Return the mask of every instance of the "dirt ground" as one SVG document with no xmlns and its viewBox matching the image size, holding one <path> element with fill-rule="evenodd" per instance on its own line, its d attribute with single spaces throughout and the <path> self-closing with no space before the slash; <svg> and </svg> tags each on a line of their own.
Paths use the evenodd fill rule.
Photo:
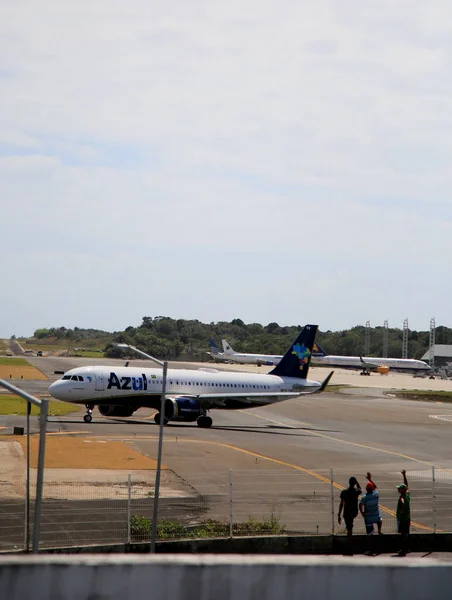
<svg viewBox="0 0 452 600">
<path fill-rule="evenodd" d="M 100 499 L 123 500 L 128 498 L 128 476 L 131 476 L 131 499 L 150 498 L 153 494 L 155 479 L 156 461 L 135 451 L 124 442 L 100 442 L 94 439 L 57 436 L 48 436 L 46 444 L 46 464 L 44 484 L 44 498 L 67 500 L 96 500 Z M 26 464 L 26 437 L 11 437 L 6 440 L 0 440 L 0 500 L 24 499 L 25 494 Z M 161 498 L 184 498 L 197 496 L 197 492 L 174 472 L 162 465 L 161 484 Z M 34 436 L 31 440 L 31 494 L 35 495 L 38 438 Z"/>
<path fill-rule="evenodd" d="M 40 371 L 36 368 L 30 365 L 23 366 L 11 365 L 0 365 L 0 379 L 4 379 L 7 380 L 12 379 L 41 380 L 48 380 L 47 376 Z"/>
<path fill-rule="evenodd" d="M 47 435 L 45 464 L 45 468 L 82 469 L 88 465 L 92 469 L 139 470 L 150 469 L 155 470 L 157 465 L 155 460 L 136 451 L 124 442 L 106 441 L 90 438 L 53 435 Z M 30 463 L 33 468 L 37 467 L 39 440 L 38 436 L 32 436 L 30 441 L 31 457 Z M 20 444 L 24 453 L 26 452 L 26 436 L 11 437 Z"/>
</svg>

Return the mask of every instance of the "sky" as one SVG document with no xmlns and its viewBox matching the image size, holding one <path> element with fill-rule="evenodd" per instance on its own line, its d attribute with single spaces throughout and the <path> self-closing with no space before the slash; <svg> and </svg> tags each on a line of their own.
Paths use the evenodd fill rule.
<svg viewBox="0 0 452 600">
<path fill-rule="evenodd" d="M 432 316 L 437 324 L 451 326 L 452 188 L 452 3 L 442 0 L 421 3 L 386 0 L 374 3 L 352 0 L 208 1 L 102 0 L 56 1 L 6 0 L 0 4 L 0 337 L 30 335 L 39 327 L 89 327 L 114 331 L 141 324 L 142 316 L 166 316 L 211 322 L 240 318 L 247 322 L 319 325 L 321 330 L 338 330 L 365 323 L 400 327 L 407 317 L 411 328 L 427 330 Z"/>
</svg>

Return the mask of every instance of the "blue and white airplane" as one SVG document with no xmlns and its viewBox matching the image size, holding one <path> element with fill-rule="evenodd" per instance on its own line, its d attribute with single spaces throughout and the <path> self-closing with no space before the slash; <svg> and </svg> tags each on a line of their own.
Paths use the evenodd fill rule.
<svg viewBox="0 0 452 600">
<path fill-rule="evenodd" d="M 206 353 L 211 356 L 214 361 L 225 362 L 225 361 L 229 361 L 229 359 L 224 353 L 220 351 L 220 349 L 214 340 L 211 339 L 209 342 L 210 351 Z"/>
<path fill-rule="evenodd" d="M 333 372 L 321 383 L 307 379 L 315 337 L 318 325 L 306 325 L 277 366 L 269 374 L 261 374 L 219 371 L 212 369 L 187 370 L 181 369 L 168 369 L 164 420 L 195 422 L 201 427 L 211 427 L 213 421 L 206 413 L 213 409 L 241 409 L 267 405 L 299 396 L 323 391 L 329 382 Z M 160 410 L 163 382 L 163 370 L 159 368 L 144 368 L 109 366 L 90 366 L 75 368 L 67 372 L 49 387 L 50 394 L 60 400 L 86 406 L 85 422 L 91 422 L 93 407 L 98 406 L 100 413 L 105 416 L 131 416 L 140 406 Z M 160 423 L 161 415 L 157 412 L 154 418 L 156 423 Z"/>
<path fill-rule="evenodd" d="M 223 355 L 228 360 L 242 364 L 255 364 L 259 366 L 265 365 L 270 366 L 277 365 L 283 357 L 282 355 L 268 355 L 262 354 L 240 353 L 235 351 L 224 338 L 222 342 L 224 352 Z"/>
</svg>

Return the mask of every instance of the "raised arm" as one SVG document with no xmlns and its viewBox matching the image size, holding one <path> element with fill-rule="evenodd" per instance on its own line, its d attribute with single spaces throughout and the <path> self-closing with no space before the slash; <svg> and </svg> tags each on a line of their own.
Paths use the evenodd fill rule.
<svg viewBox="0 0 452 600">
<path fill-rule="evenodd" d="M 374 485 L 375 489 L 377 489 L 377 485 L 375 483 L 372 479 L 372 476 L 370 472 L 367 472 L 366 477 L 367 480 Z"/>
<path fill-rule="evenodd" d="M 403 475 L 403 479 L 404 483 L 407 487 L 408 489 L 409 485 L 408 487 L 408 481 L 406 475 L 406 470 L 402 470 L 401 473 Z"/>
</svg>

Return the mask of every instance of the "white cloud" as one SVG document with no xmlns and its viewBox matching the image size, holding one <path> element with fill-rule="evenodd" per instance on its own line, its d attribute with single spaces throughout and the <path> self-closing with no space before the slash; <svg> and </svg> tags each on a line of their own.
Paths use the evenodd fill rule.
<svg viewBox="0 0 452 600">
<path fill-rule="evenodd" d="M 449 156 L 452 150 L 450 99 L 452 7 L 439 0 L 415 8 L 411 2 L 382 2 L 375 6 L 354 0 L 310 2 L 173 2 L 157 5 L 138 0 L 111 2 L 36 2 L 4 3 L 0 9 L 0 173 L 3 220 L 7 223 L 3 249 L 12 281 L 33 281 L 41 298 L 31 318 L 10 304 L 18 324 L 26 321 L 28 330 L 41 325 L 40 314 L 55 315 L 55 322 L 86 314 L 61 298 L 70 298 L 71 285 L 62 275 L 91 256 L 96 271 L 84 271 L 84 279 L 92 307 L 102 306 L 100 281 L 118 265 L 136 274 L 136 267 L 165 265 L 178 275 L 177 294 L 161 271 L 168 290 L 137 278 L 136 293 L 159 301 L 154 311 L 112 299 L 111 329 L 116 327 L 115 317 L 125 311 L 125 322 L 138 322 L 143 312 L 185 314 L 213 320 L 230 316 L 297 323 L 302 295 L 307 320 L 321 319 L 327 328 L 342 327 L 383 312 L 384 318 L 411 312 L 421 325 L 433 309 L 448 324 L 449 278 L 444 277 L 452 247 Z M 425 274 L 437 294 L 430 299 L 419 289 L 418 272 Z M 36 256 L 33 264 L 16 251 L 17 238 Z M 64 285 L 53 288 L 52 272 L 64 278 Z M 189 278 L 179 265 L 191 259 Z M 47 277 L 34 278 L 40 264 Z M 0 333 L 9 327 L 10 318 L 0 323 Z M 204 260 L 207 253 L 214 253 L 216 263 Z M 312 300 L 306 298 L 306 286 L 312 287 Z M 365 275 L 366 263 L 374 276 Z M 255 268 L 261 259 L 266 269 Z M 50 285 L 55 295 L 44 294 Z M 200 274 L 198 264 L 209 270 Z"/>
</svg>

